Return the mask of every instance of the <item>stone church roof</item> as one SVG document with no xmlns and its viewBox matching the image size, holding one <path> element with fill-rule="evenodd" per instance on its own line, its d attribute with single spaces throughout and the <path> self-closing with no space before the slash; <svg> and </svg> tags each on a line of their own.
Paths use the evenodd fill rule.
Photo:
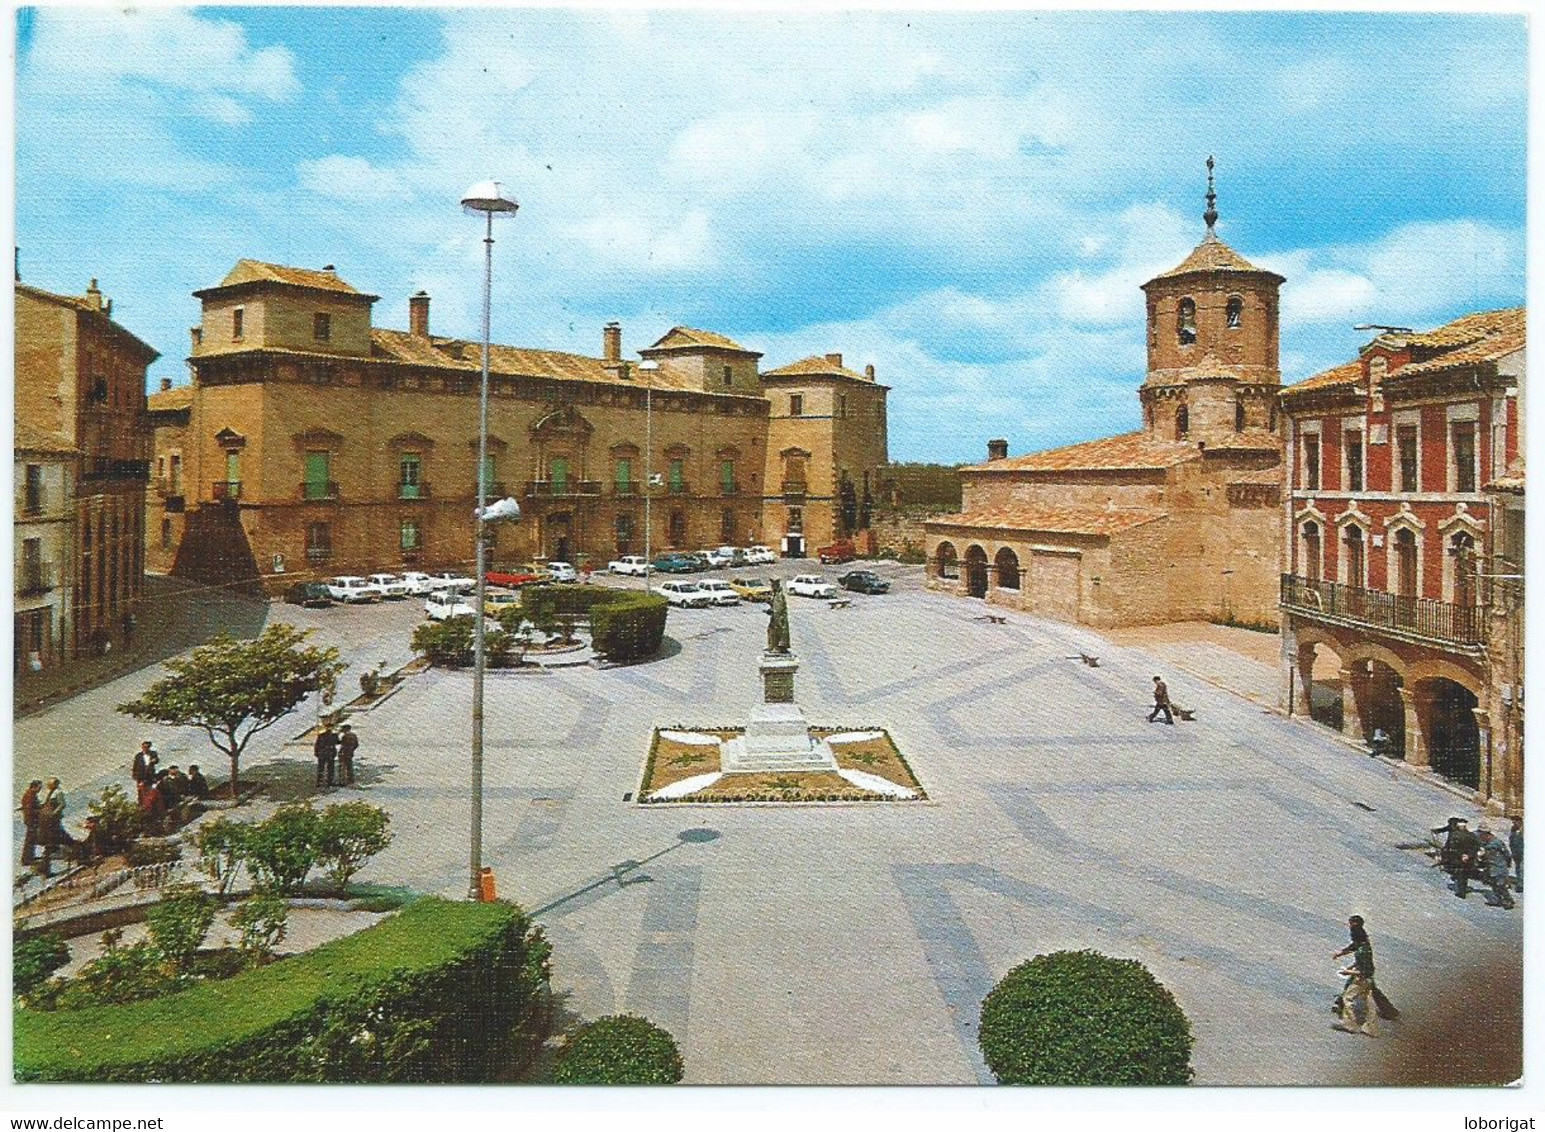
<svg viewBox="0 0 1545 1132">
<path fill-rule="evenodd" d="M 219 287 L 227 287 L 245 283 L 273 282 L 352 295 L 363 295 L 356 288 L 339 278 L 335 271 L 306 269 L 242 258 L 220 283 Z"/>
<path fill-rule="evenodd" d="M 1016 457 L 997 460 L 961 469 L 965 472 L 1074 471 L 1161 470 L 1201 458 L 1197 446 L 1188 443 L 1158 439 L 1142 431 L 1137 431 Z"/>
<path fill-rule="evenodd" d="M 984 509 L 939 517 L 927 521 L 928 526 L 989 529 L 1003 531 L 1092 536 L 1107 536 L 1168 517 L 1168 512 L 1159 508 L 1048 507 L 1027 504 Z"/>
</svg>

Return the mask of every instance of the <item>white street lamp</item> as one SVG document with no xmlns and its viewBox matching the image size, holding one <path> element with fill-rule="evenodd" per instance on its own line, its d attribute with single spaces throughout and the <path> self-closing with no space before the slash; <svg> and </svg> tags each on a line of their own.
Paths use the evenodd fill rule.
<svg viewBox="0 0 1545 1132">
<path fill-rule="evenodd" d="M 658 362 L 651 359 L 641 362 L 639 368 L 644 376 L 646 395 L 646 441 L 644 475 L 645 499 L 645 558 L 644 589 L 649 592 L 652 570 L 651 543 L 652 531 L 652 489 L 654 482 L 652 467 L 652 384 L 655 374 L 660 368 Z"/>
<path fill-rule="evenodd" d="M 493 220 L 496 215 L 512 215 L 518 210 L 518 203 L 505 192 L 499 181 L 483 181 L 466 190 L 461 202 L 465 212 L 485 217 L 485 260 L 483 285 L 481 373 L 479 413 L 478 494 L 475 530 L 474 680 L 473 687 L 471 753 L 472 764 L 469 881 L 468 898 L 473 900 L 481 899 L 483 762 L 483 704 L 485 661 L 485 508 L 487 492 L 488 387 L 489 381 Z"/>
</svg>

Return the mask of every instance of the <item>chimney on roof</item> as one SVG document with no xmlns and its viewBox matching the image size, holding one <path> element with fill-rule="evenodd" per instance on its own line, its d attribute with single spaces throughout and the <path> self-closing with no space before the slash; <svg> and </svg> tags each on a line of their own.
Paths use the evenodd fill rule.
<svg viewBox="0 0 1545 1132">
<path fill-rule="evenodd" d="M 327 273 L 334 274 L 336 273 L 336 267 L 332 264 L 327 264 L 323 266 L 322 271 Z"/>
<path fill-rule="evenodd" d="M 90 282 L 86 292 L 86 299 L 89 307 L 93 310 L 100 311 L 102 308 L 102 294 L 98 287 L 98 283 L 97 279 L 93 277 Z"/>
<path fill-rule="evenodd" d="M 829 353 L 825 355 L 826 362 L 839 370 L 842 366 L 842 357 L 841 353 Z"/>
<path fill-rule="evenodd" d="M 160 380 L 160 391 L 163 392 L 169 391 L 172 387 L 172 380 L 168 377 L 162 377 Z"/>
<path fill-rule="evenodd" d="M 865 377 L 871 381 L 875 379 L 875 367 L 871 364 L 866 364 L 864 368 Z"/>
<path fill-rule="evenodd" d="M 1008 454 L 1008 440 L 1003 438 L 996 438 L 988 441 L 987 446 L 989 462 L 1005 459 Z"/>
<path fill-rule="evenodd" d="M 620 323 L 613 321 L 607 323 L 603 328 L 603 361 L 614 362 L 620 361 L 622 349 L 622 332 Z"/>
<path fill-rule="evenodd" d="M 201 345 L 202 333 L 201 327 L 191 327 L 190 332 L 192 351 L 196 353 Z"/>
<path fill-rule="evenodd" d="M 430 335 L 429 326 L 430 304 L 430 296 L 423 289 L 409 297 L 409 315 L 410 331 L 413 336 L 427 339 Z"/>
</svg>

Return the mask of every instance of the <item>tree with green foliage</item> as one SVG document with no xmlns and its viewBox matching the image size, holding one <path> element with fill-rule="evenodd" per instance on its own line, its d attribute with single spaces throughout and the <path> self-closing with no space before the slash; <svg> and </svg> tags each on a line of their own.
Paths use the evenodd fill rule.
<svg viewBox="0 0 1545 1132">
<path fill-rule="evenodd" d="M 231 797 L 238 797 L 240 757 L 251 739 L 294 711 L 313 691 L 332 691 L 344 666 L 337 649 L 305 644 L 312 631 L 285 624 L 273 624 L 255 639 L 238 640 L 223 632 L 185 657 L 169 659 L 165 665 L 170 674 L 152 684 L 138 699 L 118 706 L 119 712 L 165 725 L 200 728 L 229 760 Z"/>
<path fill-rule="evenodd" d="M 411 643 L 412 649 L 434 665 L 445 667 L 468 667 L 474 663 L 474 618 L 464 615 L 437 622 L 425 622 L 415 629 Z M 486 618 L 485 623 L 484 648 L 486 664 L 491 667 L 502 667 L 507 660 L 514 644 L 510 636 L 499 627 L 495 618 Z"/>
<path fill-rule="evenodd" d="M 290 803 L 280 807 L 266 820 L 248 826 L 241 840 L 242 859 L 258 888 L 290 896 L 301 889 L 308 873 L 318 863 L 321 816 L 307 803 Z"/>
<path fill-rule="evenodd" d="M 170 966 L 179 974 L 186 974 L 216 915 L 218 901 L 193 884 L 178 884 L 163 889 L 160 901 L 146 911 L 146 920 L 151 941 Z"/>
<path fill-rule="evenodd" d="M 218 814 L 203 822 L 194 837 L 194 846 L 199 856 L 199 868 L 218 884 L 221 894 L 230 893 L 237 871 L 245 855 L 245 838 L 249 825 Z"/>
<path fill-rule="evenodd" d="M 70 954 L 68 946 L 64 940 L 52 934 L 43 934 L 16 942 L 13 954 L 13 989 L 15 994 L 24 998 L 45 984 L 55 971 L 69 962 Z"/>
<path fill-rule="evenodd" d="M 1189 1061 L 1193 1040 L 1190 1023 L 1170 992 L 1140 963 L 1087 951 L 1046 953 L 1014 968 L 986 997 L 981 1012 L 978 1041 L 986 1061 L 1001 1084 L 1068 1086 L 1089 1085 L 1185 1085 L 1193 1078 Z"/>
<path fill-rule="evenodd" d="M 237 906 L 230 916 L 231 924 L 240 932 L 238 946 L 249 968 L 258 966 L 273 960 L 277 946 L 284 938 L 287 926 L 288 904 L 282 896 L 273 892 L 259 891 Z"/>
<path fill-rule="evenodd" d="M 554 1081 L 560 1084 L 591 1085 L 631 1085 L 674 1084 L 681 1080 L 684 1069 L 677 1043 L 668 1032 L 641 1017 L 630 1015 L 615 1015 L 601 1018 L 584 1026 L 566 1048 L 555 1069 Z"/>
<path fill-rule="evenodd" d="M 340 893 L 346 890 L 349 881 L 369 858 L 387 847 L 392 841 L 388 815 L 383 809 L 361 801 L 329 805 L 321 814 L 317 829 L 317 862 L 327 871 Z"/>
<path fill-rule="evenodd" d="M 143 814 L 136 802 L 128 797 L 122 787 L 113 784 L 104 788 L 99 798 L 88 802 L 88 812 L 97 819 L 97 842 L 102 853 L 107 854 L 125 851 L 143 830 Z"/>
</svg>

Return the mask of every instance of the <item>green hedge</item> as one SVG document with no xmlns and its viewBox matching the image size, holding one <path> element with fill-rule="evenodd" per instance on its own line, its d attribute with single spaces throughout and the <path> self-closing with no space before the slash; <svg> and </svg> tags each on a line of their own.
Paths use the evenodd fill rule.
<svg viewBox="0 0 1545 1132">
<path fill-rule="evenodd" d="M 1138 961 L 1110 958 L 1092 951 L 1063 952 L 1041 955 L 1015 968 L 988 994 L 981 1011 L 979 1043 L 987 1063 L 1002 1084 L 1051 1085 L 1185 1085 L 1193 1078 L 1189 1061 L 1193 1040 L 1189 1022 L 1170 992 Z"/>
<path fill-rule="evenodd" d="M 593 606 L 611 601 L 621 592 L 604 586 L 567 584 L 569 585 L 528 585 L 521 590 L 521 607 L 526 618 L 534 623 L 540 622 L 546 615 L 589 614 Z"/>
<path fill-rule="evenodd" d="M 635 591 L 611 590 L 607 592 L 618 595 L 615 599 L 593 605 L 590 612 L 593 651 L 612 661 L 629 661 L 647 658 L 658 652 L 663 641 L 668 608 L 668 601 L 663 596 Z"/>
<path fill-rule="evenodd" d="M 415 628 L 411 643 L 412 649 L 434 665 L 445 667 L 469 667 L 474 663 L 475 643 L 474 616 L 461 615 L 441 621 L 426 621 Z M 501 667 L 508 661 L 514 643 L 496 620 L 485 617 L 484 649 L 486 661 L 489 667 Z"/>
<path fill-rule="evenodd" d="M 602 1017 L 582 1028 L 565 1051 L 554 1072 L 554 1081 L 560 1084 L 591 1085 L 641 1085 L 678 1083 L 683 1075 L 683 1063 L 676 1043 L 669 1033 L 640 1017 L 628 1015 Z"/>
<path fill-rule="evenodd" d="M 20 1081 L 89 1082 L 478 1082 L 502 1076 L 535 1046 L 546 1020 L 549 946 L 521 909 L 506 903 L 458 903 L 425 897 L 371 928 L 269 966 L 154 1000 L 46 1013 L 19 1009 L 14 1014 L 14 1075 Z"/>
</svg>

